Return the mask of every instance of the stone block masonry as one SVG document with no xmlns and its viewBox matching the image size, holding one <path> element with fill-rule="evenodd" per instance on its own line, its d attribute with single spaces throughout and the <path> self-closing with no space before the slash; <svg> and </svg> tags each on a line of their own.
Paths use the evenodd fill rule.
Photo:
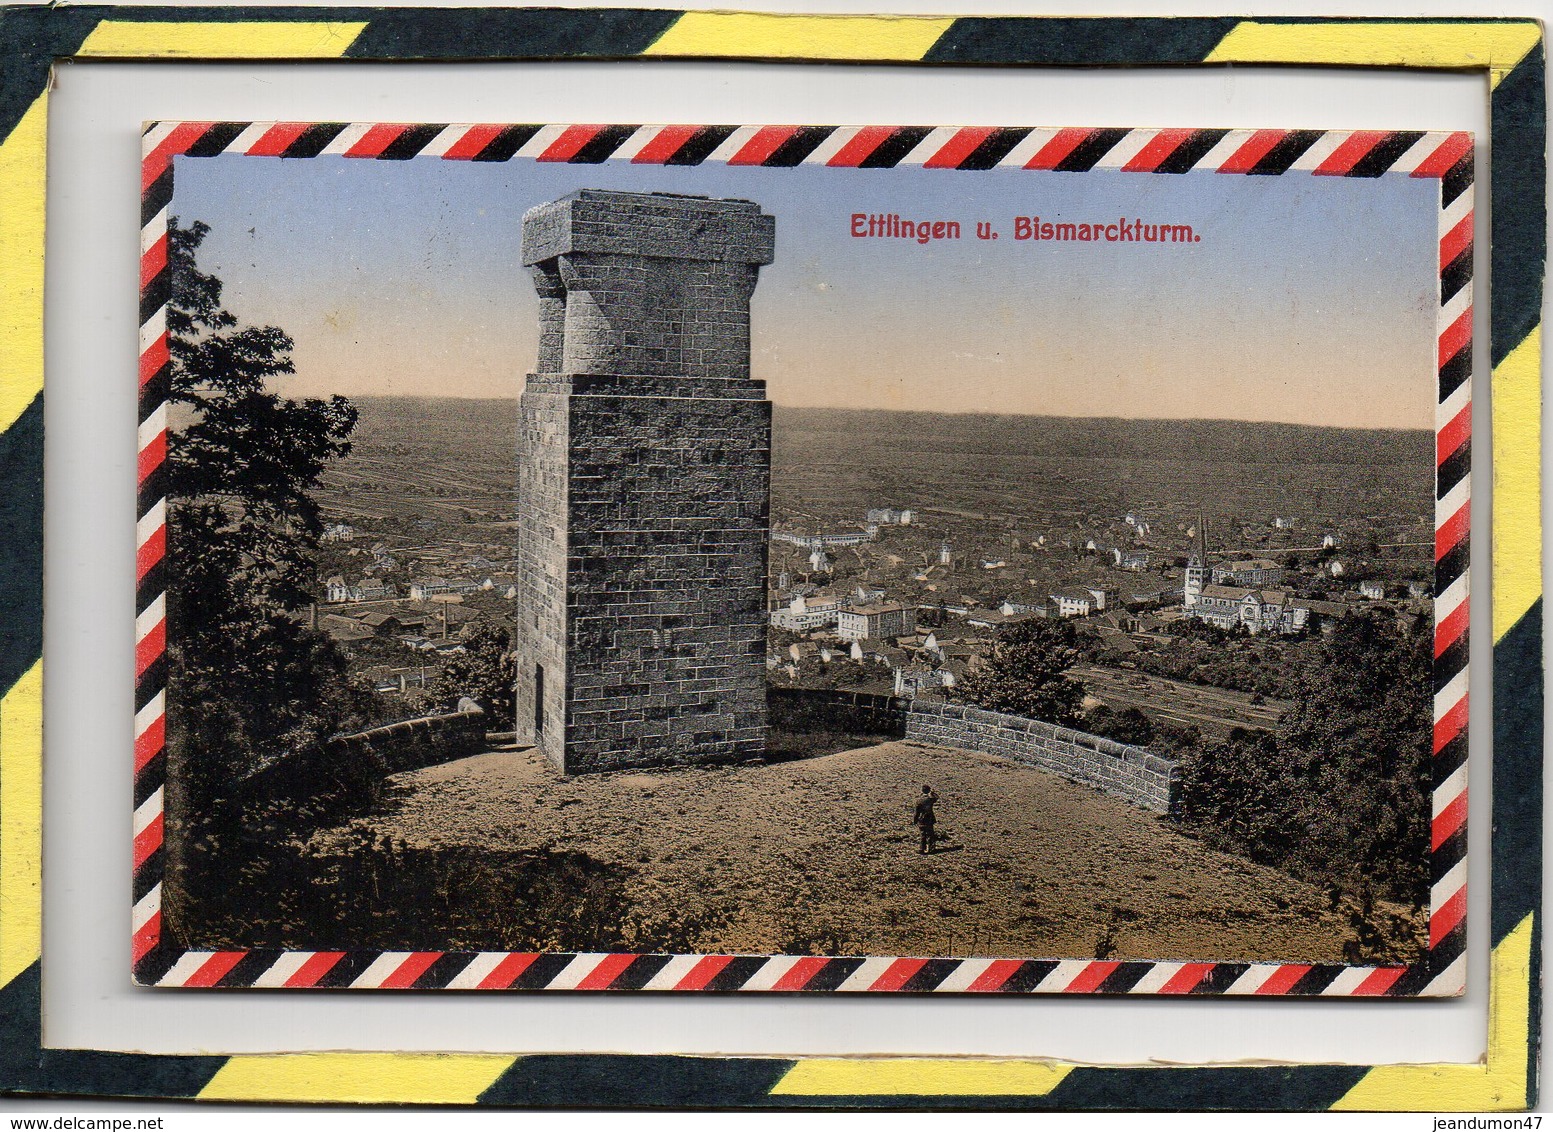
<svg viewBox="0 0 1553 1132">
<path fill-rule="evenodd" d="M 906 738 L 917 742 L 986 753 L 1047 770 L 1157 812 L 1168 813 L 1175 799 L 1179 775 L 1176 763 L 1142 748 L 1034 720 L 960 705 L 915 701 L 906 719 Z"/>
<path fill-rule="evenodd" d="M 523 261 L 531 266 L 541 299 L 540 372 L 748 380 L 750 304 L 760 265 L 773 261 L 775 220 L 750 202 L 678 196 L 585 190 L 532 209 L 523 219 Z"/>
<path fill-rule="evenodd" d="M 585 190 L 534 208 L 524 218 L 523 249 L 540 297 L 539 363 L 520 400 L 518 490 L 517 731 L 565 773 L 739 760 L 764 753 L 767 721 L 764 657 L 771 419 L 763 384 L 749 379 L 749 304 L 760 265 L 772 262 L 775 222 L 751 202 Z"/>
<path fill-rule="evenodd" d="M 249 777 L 239 788 L 240 797 L 250 800 L 328 800 L 355 805 L 369 801 L 387 776 L 474 755 L 484 749 L 487 719 L 483 712 L 469 711 L 411 719 L 352 734 L 332 736 L 320 744 L 292 752 Z"/>
</svg>

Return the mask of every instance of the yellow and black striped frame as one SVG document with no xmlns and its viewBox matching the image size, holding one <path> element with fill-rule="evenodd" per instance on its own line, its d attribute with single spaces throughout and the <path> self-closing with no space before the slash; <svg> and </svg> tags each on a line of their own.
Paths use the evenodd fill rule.
<svg viewBox="0 0 1553 1132">
<path fill-rule="evenodd" d="M 637 9 L 429 9 L 80 6 L 0 8 L 0 434 L 0 780 L 0 1092 L 251 1101 L 582 1106 L 761 1107 L 843 1106 L 1106 1109 L 1457 1110 L 1519 1109 L 1535 1103 L 1540 1026 L 1542 739 L 1540 452 L 1540 315 L 1545 247 L 1545 90 L 1542 28 L 1530 20 L 817 16 Z M 1491 324 L 1493 474 L 1493 806 L 1489 1047 L 1483 1063 L 1388 1066 L 1092 1067 L 1040 1060 L 959 1058 L 744 1058 L 557 1053 L 531 1056 L 359 1052 L 171 1057 L 47 1047 L 41 1027 L 43 279 L 48 72 L 56 59 L 529 61 L 634 57 L 859 62 L 925 66 L 1209 66 L 1231 63 L 1479 71 L 1489 82 L 1492 205 Z"/>
</svg>

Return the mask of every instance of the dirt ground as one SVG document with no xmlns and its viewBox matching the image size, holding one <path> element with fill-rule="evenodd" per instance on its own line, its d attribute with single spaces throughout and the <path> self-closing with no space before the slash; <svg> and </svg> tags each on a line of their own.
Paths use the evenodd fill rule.
<svg viewBox="0 0 1553 1132">
<path fill-rule="evenodd" d="M 1175 831 L 1165 819 L 1053 775 L 986 756 L 890 741 L 881 745 L 784 763 L 563 778 L 532 751 L 494 752 L 397 776 L 379 812 L 351 826 L 422 849 L 456 846 L 509 851 L 545 845 L 626 869 L 628 899 L 642 909 L 672 909 L 702 926 L 696 950 L 711 952 L 1238 960 L 1339 962 L 1354 930 L 1315 887 L 1209 848 Z M 939 831 L 949 836 L 932 855 L 920 855 L 909 814 L 924 782 L 939 793 Z"/>
</svg>

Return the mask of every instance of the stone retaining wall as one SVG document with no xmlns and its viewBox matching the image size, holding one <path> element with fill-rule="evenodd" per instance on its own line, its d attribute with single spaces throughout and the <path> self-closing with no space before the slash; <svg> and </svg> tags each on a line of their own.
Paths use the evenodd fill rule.
<svg viewBox="0 0 1553 1132">
<path fill-rule="evenodd" d="M 465 757 L 484 748 L 487 717 L 483 712 L 471 711 L 407 720 L 353 734 L 333 736 L 317 746 L 285 756 L 244 780 L 241 791 L 246 800 L 261 801 L 324 799 L 353 803 L 369 799 L 386 776 Z"/>
<path fill-rule="evenodd" d="M 1179 774 L 1176 763 L 1146 749 L 1030 719 L 965 706 L 916 700 L 911 706 L 906 723 L 907 740 L 986 753 L 1050 771 L 1157 812 L 1168 812 L 1174 800 Z"/>
<path fill-rule="evenodd" d="M 771 727 L 791 732 L 835 731 L 844 733 L 880 735 L 896 738 L 905 738 L 910 701 L 902 698 L 861 692 L 796 688 L 767 688 L 767 699 Z"/>
</svg>

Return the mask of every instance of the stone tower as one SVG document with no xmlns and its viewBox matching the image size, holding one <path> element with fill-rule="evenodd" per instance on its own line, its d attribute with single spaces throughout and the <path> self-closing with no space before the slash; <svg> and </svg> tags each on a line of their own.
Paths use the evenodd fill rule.
<svg viewBox="0 0 1553 1132">
<path fill-rule="evenodd" d="M 565 773 L 734 760 L 763 753 L 766 740 L 765 655 L 771 413 L 762 382 L 750 380 L 750 303 L 760 266 L 773 261 L 775 220 L 750 201 L 584 190 L 536 207 L 523 218 L 523 263 L 531 268 L 540 303 L 539 361 L 519 402 L 516 730 Z"/>
</svg>

